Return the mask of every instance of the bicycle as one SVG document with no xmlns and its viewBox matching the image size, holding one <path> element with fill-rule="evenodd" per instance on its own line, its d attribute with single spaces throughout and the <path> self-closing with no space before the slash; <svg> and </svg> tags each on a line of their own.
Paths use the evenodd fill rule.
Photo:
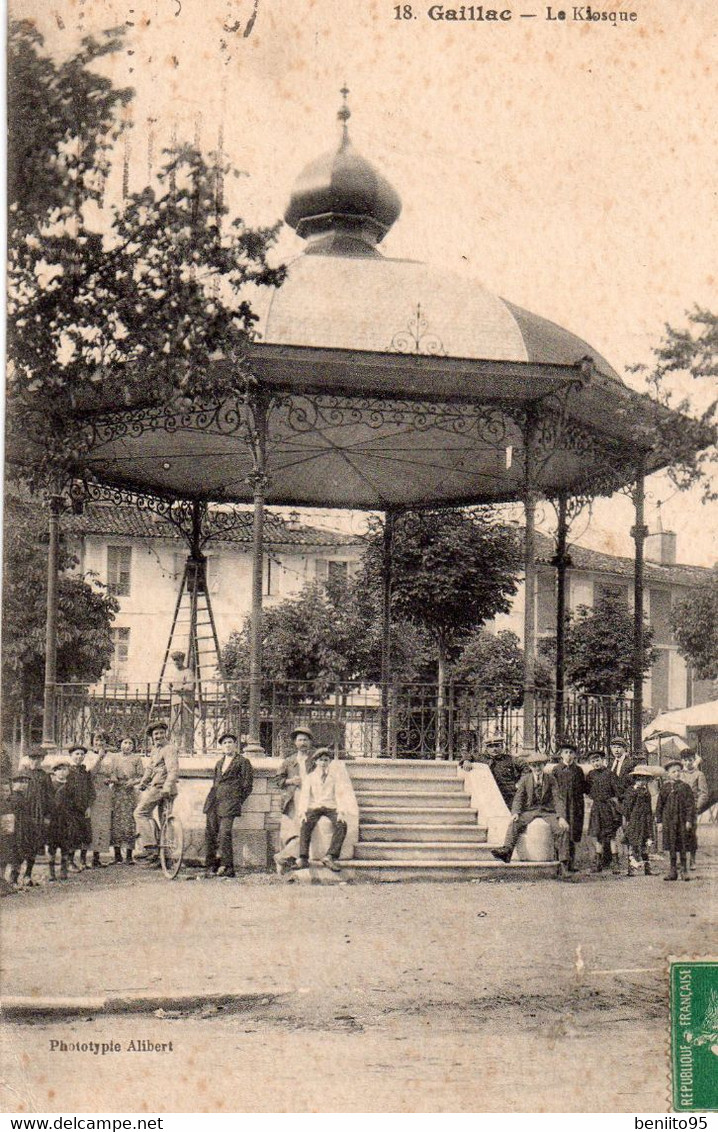
<svg viewBox="0 0 718 1132">
<path fill-rule="evenodd" d="M 165 877 L 170 880 L 176 878 L 182 865 L 184 849 L 184 829 L 180 818 L 173 814 L 173 808 L 174 798 L 165 798 L 160 805 L 160 820 L 154 819 L 156 842 L 158 847 L 160 866 Z"/>
</svg>

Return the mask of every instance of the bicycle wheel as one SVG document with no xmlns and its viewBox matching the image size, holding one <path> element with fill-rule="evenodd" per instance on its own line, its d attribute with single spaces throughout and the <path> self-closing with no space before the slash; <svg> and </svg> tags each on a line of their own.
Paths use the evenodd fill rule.
<svg viewBox="0 0 718 1132">
<path fill-rule="evenodd" d="M 171 814 L 162 824 L 160 843 L 160 862 L 163 873 L 169 879 L 175 878 L 179 872 L 182 862 L 184 846 L 184 832 L 181 819 Z"/>
</svg>

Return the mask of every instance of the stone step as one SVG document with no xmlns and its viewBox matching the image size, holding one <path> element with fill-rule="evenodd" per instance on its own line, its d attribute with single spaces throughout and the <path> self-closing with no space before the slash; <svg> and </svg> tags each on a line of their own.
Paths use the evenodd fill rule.
<svg viewBox="0 0 718 1132">
<path fill-rule="evenodd" d="M 393 861 L 416 860 L 422 861 L 431 860 L 435 861 L 448 860 L 469 860 L 478 861 L 486 858 L 488 854 L 485 846 L 474 842 L 452 841 L 446 840 L 425 842 L 397 841 L 358 842 L 355 847 L 354 860 L 388 860 Z"/>
<path fill-rule="evenodd" d="M 487 827 L 478 827 L 475 818 L 473 824 L 429 824 L 409 823 L 401 825 L 397 824 L 360 824 L 359 843 L 404 842 L 454 842 L 481 843 L 487 840 Z"/>
<path fill-rule="evenodd" d="M 470 798 L 468 794 L 462 793 L 413 791 L 406 793 L 395 791 L 354 791 L 360 808 L 377 806 L 395 808 L 444 808 L 461 811 L 470 806 Z"/>
<path fill-rule="evenodd" d="M 408 823 L 423 824 L 457 824 L 476 825 L 476 811 L 470 808 L 468 796 L 465 805 L 448 806 L 427 804 L 422 806 L 407 805 L 403 806 L 395 805 L 363 805 L 359 799 L 359 817 L 361 826 L 378 823 L 404 824 Z"/>
<path fill-rule="evenodd" d="M 546 862 L 517 862 L 504 863 L 491 858 L 476 861 L 452 860 L 429 861 L 416 859 L 400 861 L 390 860 L 352 860 L 342 863 L 341 873 L 332 875 L 340 880 L 375 882 L 435 881 L 474 881 L 485 880 L 504 881 L 509 880 L 520 881 L 555 878 L 557 869 L 556 863 Z"/>
<path fill-rule="evenodd" d="M 347 761 L 346 766 L 352 781 L 371 777 L 388 779 L 413 777 L 458 778 L 458 764 L 454 762 L 417 760 L 395 760 L 378 759 L 362 761 Z"/>
<path fill-rule="evenodd" d="M 360 779 L 352 779 L 353 788 L 358 795 L 367 792 L 380 792 L 396 794 L 438 793 L 460 795 L 465 793 L 462 780 L 427 776 L 398 777 L 392 778 L 367 777 Z"/>
</svg>

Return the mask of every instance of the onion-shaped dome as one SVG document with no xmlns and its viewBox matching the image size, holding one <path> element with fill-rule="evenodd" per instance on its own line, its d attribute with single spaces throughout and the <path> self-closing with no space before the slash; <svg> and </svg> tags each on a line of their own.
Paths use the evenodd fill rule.
<svg viewBox="0 0 718 1132">
<path fill-rule="evenodd" d="M 351 145 L 346 124 L 351 113 L 345 103 L 337 115 L 342 125 L 342 138 L 338 149 L 323 155 L 308 164 L 297 179 L 284 219 L 309 245 L 306 252 L 317 253 L 371 255 L 401 213 L 401 200 L 391 184 Z"/>
</svg>

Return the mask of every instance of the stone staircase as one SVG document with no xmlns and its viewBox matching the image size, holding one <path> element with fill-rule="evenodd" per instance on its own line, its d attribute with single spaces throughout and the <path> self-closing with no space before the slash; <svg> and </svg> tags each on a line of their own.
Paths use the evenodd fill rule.
<svg viewBox="0 0 718 1132">
<path fill-rule="evenodd" d="M 457 775 L 457 763 L 413 760 L 375 760 L 354 760 L 347 765 L 359 806 L 359 832 L 353 859 L 343 862 L 342 873 L 358 880 L 445 880 L 489 878 L 496 879 L 523 879 L 555 875 L 555 864 L 515 861 L 505 864 L 492 857 L 487 839 L 487 831 L 464 789 L 463 779 Z"/>
</svg>

